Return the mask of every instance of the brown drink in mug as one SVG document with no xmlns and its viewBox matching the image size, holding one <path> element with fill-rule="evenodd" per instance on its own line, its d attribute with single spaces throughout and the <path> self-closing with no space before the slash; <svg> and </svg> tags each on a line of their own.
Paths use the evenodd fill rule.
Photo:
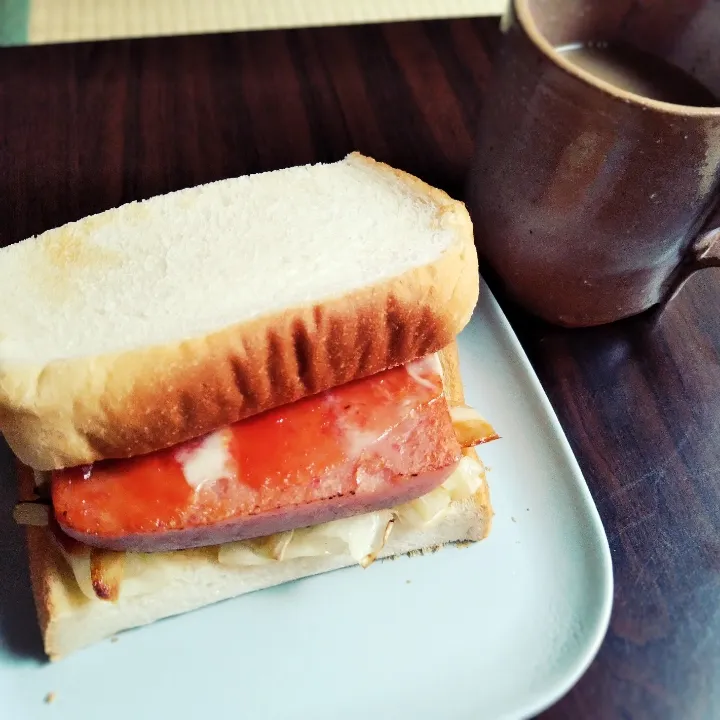
<svg viewBox="0 0 720 720">
<path fill-rule="evenodd" d="M 569 326 L 597 325 L 633 315 L 668 300 L 694 270 L 720 264 L 720 4 L 717 0 L 670 0 L 641 3 L 634 0 L 513 0 L 503 24 L 505 35 L 481 115 L 476 152 L 468 182 L 467 202 L 474 221 L 477 246 L 517 302 L 546 320 Z"/>
</svg>

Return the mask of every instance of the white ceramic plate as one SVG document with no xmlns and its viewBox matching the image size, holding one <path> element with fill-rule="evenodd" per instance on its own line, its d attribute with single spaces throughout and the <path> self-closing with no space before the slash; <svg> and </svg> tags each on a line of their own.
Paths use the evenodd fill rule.
<svg viewBox="0 0 720 720">
<path fill-rule="evenodd" d="M 491 420 L 503 438 L 480 449 L 490 469 L 489 480 L 496 514 L 490 538 L 469 548 L 450 547 L 432 555 L 375 564 L 369 569 L 352 568 L 249 595 L 127 633 L 51 665 L 42 660 L 20 534 L 8 518 L 13 499 L 12 481 L 3 476 L 0 494 L 0 717 L 81 720 L 127 720 L 131 718 L 310 718 L 322 720 L 410 717 L 414 720 L 516 718 L 534 714 L 559 698 L 573 685 L 595 655 L 608 625 L 612 594 L 612 569 L 606 537 L 587 487 L 553 411 L 518 342 L 494 298 L 485 290 L 473 320 L 460 339 L 462 365 L 468 400 Z M 7 452 L 3 453 L 0 474 L 10 474 Z M 56 695 L 50 708 L 42 700 L 49 691 Z"/>
</svg>

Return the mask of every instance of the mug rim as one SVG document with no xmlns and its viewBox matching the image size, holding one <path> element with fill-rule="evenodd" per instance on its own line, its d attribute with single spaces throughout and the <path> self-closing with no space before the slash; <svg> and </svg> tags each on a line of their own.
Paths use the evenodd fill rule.
<svg viewBox="0 0 720 720">
<path fill-rule="evenodd" d="M 624 90 L 602 79 L 566 60 L 563 56 L 544 36 L 540 31 L 529 6 L 529 0 L 511 0 L 516 13 L 518 20 L 523 29 L 530 39 L 544 55 L 557 65 L 560 69 L 590 85 L 620 100 L 664 113 L 684 116 L 703 117 L 720 117 L 720 104 L 716 107 L 700 107 L 667 102 L 650 98 Z"/>
</svg>

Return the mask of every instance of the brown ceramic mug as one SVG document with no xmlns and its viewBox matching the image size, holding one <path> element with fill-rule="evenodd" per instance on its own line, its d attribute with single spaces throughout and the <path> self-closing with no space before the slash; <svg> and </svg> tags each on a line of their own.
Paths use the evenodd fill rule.
<svg viewBox="0 0 720 720">
<path fill-rule="evenodd" d="M 513 0 L 503 23 L 504 36 L 481 113 L 476 152 L 468 182 L 466 199 L 474 222 L 478 250 L 490 264 L 514 300 L 546 320 L 568 326 L 597 325 L 633 315 L 668 300 L 694 270 L 720 264 L 720 0 Z"/>
</svg>

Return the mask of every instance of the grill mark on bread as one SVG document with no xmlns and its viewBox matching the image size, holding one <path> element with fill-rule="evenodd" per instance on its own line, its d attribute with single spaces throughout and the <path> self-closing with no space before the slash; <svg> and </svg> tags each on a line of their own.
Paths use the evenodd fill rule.
<svg viewBox="0 0 720 720">
<path fill-rule="evenodd" d="M 206 406 L 204 394 L 196 394 L 188 392 L 182 392 L 179 397 L 178 402 L 174 408 L 168 408 L 171 415 L 176 415 L 180 425 L 191 426 L 195 424 L 198 414 L 199 406 Z M 166 412 L 161 413 L 166 415 Z"/>
<path fill-rule="evenodd" d="M 385 312 L 385 322 L 387 329 L 387 358 L 390 364 L 396 364 L 392 361 L 399 357 L 413 357 L 405 351 L 408 337 L 408 327 L 412 325 L 412 321 L 408 322 L 403 311 L 396 298 L 392 294 L 387 297 Z"/>
<path fill-rule="evenodd" d="M 377 326 L 376 317 L 368 314 L 360 314 L 354 323 L 356 330 L 356 344 L 359 350 L 358 357 L 358 363 L 360 368 L 366 368 L 375 364 L 375 360 L 373 356 L 376 352 L 373 338 L 377 337 L 381 335 L 375 331 Z M 357 368 L 354 373 L 357 374 Z"/>
<path fill-rule="evenodd" d="M 432 310 L 428 305 L 423 304 L 420 311 L 421 316 L 418 322 L 418 328 L 419 336 L 417 343 L 418 356 L 426 355 L 430 352 L 435 338 L 442 333 L 442 328 L 439 326 Z"/>
<path fill-rule="evenodd" d="M 316 392 L 316 384 L 313 377 L 313 339 L 309 330 L 305 322 L 298 317 L 293 323 L 292 332 L 292 343 L 297 371 L 297 377 L 302 385 L 303 392 L 308 394 Z"/>
<path fill-rule="evenodd" d="M 242 415 L 249 408 L 254 408 L 262 405 L 261 391 L 253 382 L 249 374 L 245 359 L 235 355 L 230 358 L 230 372 L 232 376 L 233 384 L 237 391 L 237 396 L 243 400 L 238 415 Z"/>
<path fill-rule="evenodd" d="M 346 347 L 354 345 L 354 337 L 356 324 L 355 319 L 343 319 L 334 314 L 327 323 L 326 332 L 327 339 L 326 346 L 326 355 L 328 364 L 333 370 L 333 379 L 336 384 L 344 382 L 346 378 L 355 376 L 359 369 L 353 355 L 347 356 L 344 351 Z M 348 343 L 347 336 L 352 336 L 352 340 Z"/>
<path fill-rule="evenodd" d="M 285 396 L 294 398 L 298 396 L 297 389 L 298 379 L 287 366 L 287 362 L 285 357 L 287 346 L 278 330 L 273 330 L 268 333 L 267 360 L 268 374 L 273 398 Z"/>
</svg>

